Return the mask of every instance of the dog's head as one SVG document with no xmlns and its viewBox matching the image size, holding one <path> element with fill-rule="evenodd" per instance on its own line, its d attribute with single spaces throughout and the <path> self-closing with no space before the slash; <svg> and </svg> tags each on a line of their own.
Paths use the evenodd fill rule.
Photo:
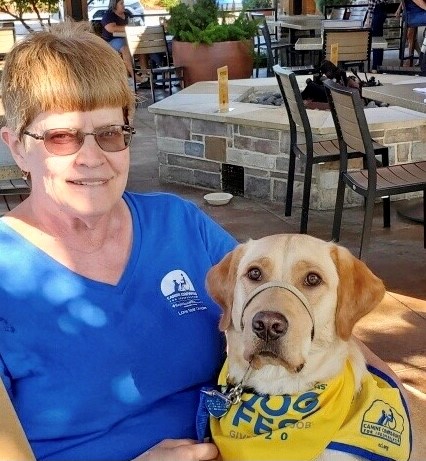
<svg viewBox="0 0 426 461">
<path fill-rule="evenodd" d="M 313 342 L 330 344 L 337 339 L 347 341 L 350 337 L 355 323 L 374 308 L 383 298 L 385 291 L 383 283 L 369 270 L 365 264 L 356 258 L 345 248 L 306 235 L 286 234 L 269 236 L 240 245 L 209 271 L 206 284 L 210 295 L 224 310 L 219 326 L 221 330 L 227 332 L 228 344 L 234 359 L 241 361 L 241 365 L 251 363 L 252 369 L 258 369 L 267 364 L 282 366 L 289 372 L 295 374 L 302 370 L 308 358 Z"/>
</svg>

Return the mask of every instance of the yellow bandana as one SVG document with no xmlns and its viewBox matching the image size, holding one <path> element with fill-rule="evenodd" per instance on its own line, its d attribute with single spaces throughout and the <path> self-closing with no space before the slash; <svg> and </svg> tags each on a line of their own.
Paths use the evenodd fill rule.
<svg viewBox="0 0 426 461">
<path fill-rule="evenodd" d="M 231 406 L 228 412 L 219 419 L 211 418 L 210 426 L 213 438 L 220 451 L 223 461 L 299 460 L 304 461 L 315 459 L 327 448 L 352 453 L 372 460 L 408 460 L 411 449 L 411 435 L 407 410 L 399 391 L 389 383 L 390 379 L 377 370 L 381 377 L 370 373 L 366 375 L 359 393 L 355 395 L 353 374 L 351 366 L 348 360 L 342 373 L 327 383 L 318 383 L 310 390 L 299 395 L 288 395 L 272 396 L 243 393 L 241 403 Z M 219 384 L 225 384 L 227 373 L 226 362 L 219 378 Z"/>
</svg>

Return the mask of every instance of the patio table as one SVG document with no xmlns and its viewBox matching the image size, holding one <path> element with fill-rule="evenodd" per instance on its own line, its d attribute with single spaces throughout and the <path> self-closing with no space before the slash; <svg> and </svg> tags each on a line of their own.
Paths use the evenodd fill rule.
<svg viewBox="0 0 426 461">
<path fill-rule="evenodd" d="M 426 93 L 414 91 L 415 88 L 424 88 L 426 92 L 426 83 L 423 78 L 420 81 L 415 83 L 395 84 L 389 84 L 381 86 L 369 87 L 364 87 L 362 90 L 362 96 L 374 100 L 406 108 L 420 112 L 426 113 Z"/>
<path fill-rule="evenodd" d="M 372 87 L 366 87 L 362 88 L 362 96 L 374 100 L 406 108 L 420 112 L 426 113 L 426 83 L 424 79 L 420 79 L 417 83 L 394 84 Z M 423 223 L 425 219 L 423 209 L 423 199 L 413 199 L 405 206 L 398 207 L 398 214 L 405 218 L 416 222 Z M 424 89 L 425 92 L 415 91 L 414 89 Z"/>
<path fill-rule="evenodd" d="M 279 27 L 283 29 L 288 29 L 289 33 L 290 43 L 296 43 L 296 31 L 308 31 L 310 36 L 314 37 L 316 33 L 321 30 L 322 20 L 325 18 L 321 15 L 293 15 L 291 16 L 280 16 L 275 20 L 268 20 L 267 24 L 274 27 Z"/>
<path fill-rule="evenodd" d="M 304 38 L 300 38 L 296 41 L 295 46 L 295 50 L 300 51 L 321 51 L 323 46 L 321 37 L 306 37 Z M 388 44 L 385 38 L 381 37 L 372 37 L 372 44 L 371 49 L 387 49 Z"/>
</svg>

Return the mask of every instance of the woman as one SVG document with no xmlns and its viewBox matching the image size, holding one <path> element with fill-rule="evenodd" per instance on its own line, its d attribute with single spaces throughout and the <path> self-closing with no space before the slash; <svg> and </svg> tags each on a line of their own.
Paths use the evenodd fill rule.
<svg viewBox="0 0 426 461">
<path fill-rule="evenodd" d="M 379 36 L 383 36 L 384 29 L 384 25 L 387 17 L 387 10 L 386 5 L 388 2 L 388 0 L 368 0 L 367 15 L 366 22 L 365 26 L 370 26 L 371 28 L 372 37 Z M 382 65 L 383 61 L 384 54 L 383 49 L 373 49 L 372 71 L 377 72 L 378 67 Z"/>
<path fill-rule="evenodd" d="M 426 26 L 426 0 L 406 0 L 400 4 L 395 14 L 399 18 L 403 12 L 403 20 L 411 25 L 407 27 L 406 35 L 409 51 L 410 65 L 412 65 L 412 60 L 415 50 L 420 58 L 421 48 L 418 39 L 418 26 Z M 406 9 L 404 12 L 404 5 Z"/>
<path fill-rule="evenodd" d="M 134 76 L 133 60 L 125 38 L 123 37 L 115 37 L 113 33 L 125 32 L 125 27 L 128 23 L 128 16 L 125 10 L 124 0 L 110 0 L 109 8 L 103 16 L 101 21 L 102 27 L 102 36 L 115 50 L 121 54 L 129 75 L 133 80 Z M 136 83 L 141 84 L 148 81 L 148 77 L 136 74 Z M 147 68 L 147 63 L 146 56 L 141 56 L 143 63 L 142 67 L 146 70 Z"/>
<path fill-rule="evenodd" d="M 0 318 L 0 373 L 37 459 L 72 460 L 198 460 L 215 458 L 217 451 L 213 444 L 195 443 L 195 414 L 201 386 L 214 380 L 223 359 L 223 342 L 217 330 L 220 309 L 210 300 L 203 286 L 206 271 L 236 245 L 235 240 L 192 204 L 169 195 L 157 194 L 143 196 L 124 192 L 129 168 L 129 148 L 132 132 L 127 116 L 135 104 L 122 59 L 105 41 L 76 23 L 60 25 L 50 32 L 36 33 L 19 42 L 9 54 L 3 71 L 2 90 L 7 124 L 0 133 L 20 168 L 31 177 L 32 188 L 30 197 L 0 220 Z M 175 290 L 175 283 L 184 279 L 186 283 Z"/>
</svg>

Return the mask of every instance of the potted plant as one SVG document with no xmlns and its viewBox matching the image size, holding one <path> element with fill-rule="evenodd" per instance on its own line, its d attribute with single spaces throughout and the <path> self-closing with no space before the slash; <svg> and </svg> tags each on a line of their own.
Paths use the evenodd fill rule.
<svg viewBox="0 0 426 461">
<path fill-rule="evenodd" d="M 197 0 L 192 6 L 182 3 L 170 8 L 170 18 L 167 23 L 168 32 L 174 36 L 172 47 L 173 61 L 175 65 L 184 67 L 184 78 L 186 87 L 198 81 L 217 80 L 217 68 L 227 65 L 229 79 L 247 78 L 251 77 L 253 69 L 253 38 L 257 32 L 257 23 L 246 17 L 243 12 L 236 18 L 226 17 L 226 13 L 220 12 L 215 0 Z"/>
</svg>

